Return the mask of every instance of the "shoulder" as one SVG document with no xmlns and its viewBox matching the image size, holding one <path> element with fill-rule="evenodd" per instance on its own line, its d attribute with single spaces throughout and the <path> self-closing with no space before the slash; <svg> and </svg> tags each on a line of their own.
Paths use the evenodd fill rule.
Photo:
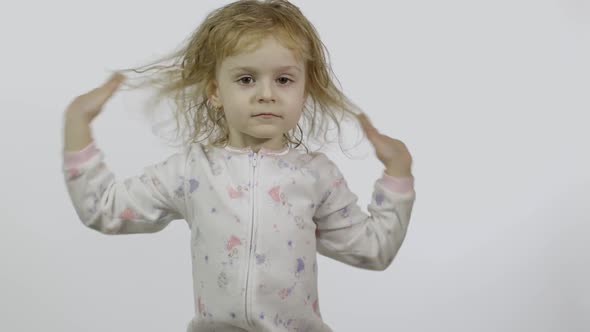
<svg viewBox="0 0 590 332">
<path fill-rule="evenodd" d="M 318 151 L 308 152 L 304 152 L 300 150 L 291 150 L 295 151 L 288 155 L 291 160 L 296 160 L 300 167 L 304 167 L 308 168 L 312 167 L 316 167 L 328 161 L 330 159 L 322 152 Z"/>
<path fill-rule="evenodd" d="M 318 180 L 322 179 L 327 179 L 341 176 L 341 172 L 336 164 L 326 153 L 318 151 L 313 152 L 309 152 L 301 155 L 300 158 L 302 158 L 304 162 L 303 161 L 304 168 L 313 173 Z"/>
<path fill-rule="evenodd" d="M 335 164 L 324 152 L 320 152 L 319 151 L 315 152 L 312 152 L 308 154 L 310 157 L 310 163 L 313 163 L 315 167 L 323 167 L 335 165 Z"/>
<path fill-rule="evenodd" d="M 216 149 L 209 145 L 199 142 L 193 142 L 179 148 L 176 155 L 181 156 L 188 162 L 195 162 L 195 160 L 205 156 L 211 155 Z"/>
<path fill-rule="evenodd" d="M 163 167 L 174 168 L 183 168 L 187 166 L 185 165 L 195 159 L 196 154 L 202 153 L 202 147 L 197 143 L 190 143 L 192 144 L 183 145 L 174 149 L 165 158 L 154 165 L 157 168 Z"/>
</svg>

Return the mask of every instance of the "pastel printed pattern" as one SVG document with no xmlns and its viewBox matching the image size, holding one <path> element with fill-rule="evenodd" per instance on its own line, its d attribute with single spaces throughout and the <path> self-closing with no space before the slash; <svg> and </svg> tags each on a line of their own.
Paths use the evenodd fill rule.
<svg viewBox="0 0 590 332">
<path fill-rule="evenodd" d="M 93 143 L 83 150 L 64 154 L 64 179 L 75 210 L 82 223 L 89 228 L 105 234 L 155 233 L 163 229 L 174 220 L 184 220 L 191 231 L 191 250 L 195 312 L 187 326 L 187 331 L 332 331 L 322 318 L 317 288 L 317 253 L 361 269 L 382 270 L 389 266 L 399 250 L 407 231 L 415 196 L 412 178 L 394 178 L 384 174 L 374 182 L 374 190 L 366 212 L 359 207 L 357 197 L 349 188 L 343 175 L 335 164 L 321 152 L 306 153 L 290 148 L 275 151 L 263 150 L 255 153 L 247 148 L 216 147 L 195 143 L 157 163 L 146 167 L 138 176 L 118 180 L 104 162 L 104 155 Z"/>
</svg>

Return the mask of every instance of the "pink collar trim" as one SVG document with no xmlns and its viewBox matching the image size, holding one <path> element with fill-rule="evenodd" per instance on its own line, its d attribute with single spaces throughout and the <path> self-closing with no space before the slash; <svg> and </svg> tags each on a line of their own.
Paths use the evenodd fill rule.
<svg viewBox="0 0 590 332">
<path fill-rule="evenodd" d="M 284 146 L 283 148 L 278 150 L 268 149 L 264 147 L 260 148 L 258 153 L 260 154 L 269 155 L 284 155 L 288 153 L 290 149 L 289 146 Z M 240 153 L 254 153 L 250 146 L 241 148 L 228 145 L 227 145 L 223 148 L 228 151 Z"/>
</svg>

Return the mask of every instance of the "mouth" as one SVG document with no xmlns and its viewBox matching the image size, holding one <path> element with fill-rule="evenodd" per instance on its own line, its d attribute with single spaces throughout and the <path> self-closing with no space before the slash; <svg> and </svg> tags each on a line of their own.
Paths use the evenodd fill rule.
<svg viewBox="0 0 590 332">
<path fill-rule="evenodd" d="M 269 113 L 267 112 L 265 113 L 259 113 L 254 115 L 254 117 L 264 116 L 267 117 L 271 117 L 269 116 L 276 117 L 281 117 L 273 113 Z"/>
</svg>

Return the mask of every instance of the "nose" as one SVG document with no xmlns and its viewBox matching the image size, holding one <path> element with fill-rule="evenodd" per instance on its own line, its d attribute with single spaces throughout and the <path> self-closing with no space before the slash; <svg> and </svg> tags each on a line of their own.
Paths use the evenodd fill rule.
<svg viewBox="0 0 590 332">
<path fill-rule="evenodd" d="M 273 88 L 271 83 L 261 81 L 258 85 L 257 98 L 258 102 L 266 103 L 267 102 L 275 102 L 275 97 Z"/>
</svg>

